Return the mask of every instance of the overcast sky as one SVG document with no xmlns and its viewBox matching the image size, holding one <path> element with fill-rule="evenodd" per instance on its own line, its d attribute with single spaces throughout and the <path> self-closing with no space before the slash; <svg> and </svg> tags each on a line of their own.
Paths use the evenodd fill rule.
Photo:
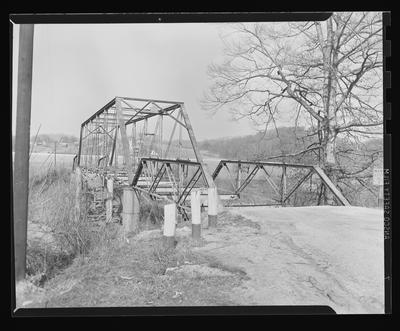
<svg viewBox="0 0 400 331">
<path fill-rule="evenodd" d="M 64 133 L 78 136 L 81 123 L 115 96 L 122 96 L 184 101 L 198 140 L 227 136 L 254 134 L 254 129 L 248 121 L 232 121 L 230 115 L 222 112 L 212 116 L 200 108 L 199 101 L 210 82 L 207 78 L 206 71 L 208 64 L 222 57 L 222 43 L 219 36 L 222 24 L 198 23 L 186 23 L 182 24 L 95 24 L 35 25 L 34 36 L 33 79 L 31 125 L 32 136 L 41 124 L 40 133 Z M 13 91 L 16 92 L 19 27 L 15 24 L 13 62 Z M 15 115 L 16 93 L 13 93 L 13 132 L 15 132 Z"/>
</svg>

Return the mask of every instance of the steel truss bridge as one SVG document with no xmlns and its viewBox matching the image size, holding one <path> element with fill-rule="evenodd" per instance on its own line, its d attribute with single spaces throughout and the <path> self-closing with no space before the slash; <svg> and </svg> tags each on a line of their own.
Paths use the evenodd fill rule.
<svg viewBox="0 0 400 331">
<path fill-rule="evenodd" d="M 212 175 L 202 157 L 188 116 L 183 102 L 123 97 L 116 97 L 81 124 L 79 150 L 74 159 L 73 168 L 78 166 L 85 172 L 98 174 L 103 178 L 113 178 L 117 185 L 133 187 L 138 193 L 147 195 L 152 199 L 165 199 L 176 203 L 179 211 L 186 220 L 191 189 L 202 189 L 202 196 L 206 197 L 208 188 L 216 187 L 223 205 L 256 205 L 239 203 L 241 195 L 251 182 L 256 180 L 256 175 L 263 174 L 265 181 L 273 190 L 274 195 L 268 198 L 273 201 L 273 205 L 290 205 L 289 200 L 304 182 L 316 176 L 333 194 L 338 205 L 350 205 L 347 200 L 319 166 L 273 162 L 232 160 L 221 160 Z M 222 169 L 226 169 L 225 181 L 232 183 L 232 191 L 222 194 L 225 189 L 216 184 L 222 175 Z M 288 179 L 295 170 L 295 181 L 288 190 Z M 271 176 L 271 169 L 280 169 L 280 176 Z M 299 177 L 299 172 L 307 171 Z M 206 206 L 207 199 L 203 199 Z M 275 183 L 278 177 L 279 183 Z"/>
</svg>

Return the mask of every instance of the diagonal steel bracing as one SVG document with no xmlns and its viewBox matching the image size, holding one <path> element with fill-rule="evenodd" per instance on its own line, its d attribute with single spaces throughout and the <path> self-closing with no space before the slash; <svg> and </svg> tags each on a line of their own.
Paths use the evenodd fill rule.
<svg viewBox="0 0 400 331">
<path fill-rule="evenodd" d="M 257 161 L 229 160 L 221 160 L 213 172 L 212 177 L 215 181 L 220 175 L 222 168 L 225 167 L 228 171 L 230 181 L 235 188 L 235 186 L 232 182 L 231 170 L 229 169 L 229 165 L 238 167 L 237 185 L 235 190 L 232 193 L 232 197 L 236 196 L 240 198 L 240 193 L 250 184 L 255 177 L 259 169 L 262 169 L 266 176 L 265 178 L 276 194 L 279 198 L 274 200 L 279 201 L 279 205 L 285 205 L 302 184 L 314 174 L 318 175 L 318 176 L 326 187 L 333 193 L 339 203 L 340 204 L 346 206 L 350 204 L 340 191 L 320 167 L 312 165 L 279 162 Z M 287 194 L 287 187 L 288 169 L 308 169 L 307 174 L 300 179 L 291 189 Z M 280 168 L 281 170 L 280 187 L 274 182 L 270 174 L 266 169 L 266 167 L 275 168 Z M 242 167 L 245 165 L 255 167 L 253 168 L 243 182 L 241 182 Z M 234 203 L 229 203 L 230 206 L 235 206 Z M 247 207 L 252 204 L 246 204 Z M 243 204 L 236 204 L 238 206 Z"/>
<path fill-rule="evenodd" d="M 148 158 L 142 158 L 140 161 L 135 174 L 133 178 L 132 185 L 134 189 L 138 189 L 142 193 L 148 194 L 153 198 L 166 197 L 177 204 L 178 210 L 183 216 L 187 220 L 187 215 L 185 211 L 186 206 L 185 204 L 187 197 L 202 177 L 204 182 L 201 187 L 207 187 L 203 170 L 200 163 L 198 162 L 187 160 Z M 158 170 L 153 177 L 148 170 L 148 166 L 152 164 Z M 189 176 L 182 167 L 188 168 L 190 167 L 194 172 Z M 186 178 L 186 180 L 180 180 L 180 178 Z"/>
<path fill-rule="evenodd" d="M 259 167 L 260 166 L 256 165 L 239 188 L 236 189 L 235 194 L 237 194 L 241 192 L 252 180 L 255 176 L 259 169 Z"/>
</svg>

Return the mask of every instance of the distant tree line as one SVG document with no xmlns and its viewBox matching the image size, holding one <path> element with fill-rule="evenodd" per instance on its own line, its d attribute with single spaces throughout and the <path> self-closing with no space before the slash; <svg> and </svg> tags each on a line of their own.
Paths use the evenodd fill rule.
<svg viewBox="0 0 400 331">
<path fill-rule="evenodd" d="M 39 134 L 36 139 L 37 144 L 38 143 L 43 143 L 50 144 L 55 142 L 60 143 L 74 143 L 80 141 L 78 140 L 80 139 L 75 136 L 71 135 L 57 134 Z M 35 141 L 35 136 L 31 136 L 31 141 Z"/>
<path fill-rule="evenodd" d="M 199 143 L 201 149 L 217 155 L 223 159 L 276 161 L 318 165 L 320 161 L 318 151 L 311 153 L 301 153 L 305 146 L 312 144 L 316 136 L 310 136 L 308 131 L 303 127 L 281 127 L 274 130 L 269 130 L 265 133 L 259 133 L 247 136 L 206 140 Z M 376 138 L 366 139 L 362 142 L 355 143 L 345 139 L 337 139 L 337 157 L 342 166 L 336 178 L 338 186 L 352 204 L 366 206 L 375 206 L 378 193 L 372 182 L 373 167 L 383 167 L 383 138 Z"/>
<path fill-rule="evenodd" d="M 306 136 L 306 132 L 304 128 L 297 128 L 296 135 L 293 127 L 282 127 L 278 129 L 279 136 L 277 136 L 276 132 L 268 131 L 265 133 L 259 133 L 252 135 L 237 137 L 206 140 L 200 143 L 201 148 L 210 152 L 217 154 L 221 157 L 227 158 L 247 160 L 257 160 L 266 159 L 277 155 L 293 153 L 312 139 L 312 138 Z M 299 139 L 296 137 L 302 137 Z"/>
</svg>

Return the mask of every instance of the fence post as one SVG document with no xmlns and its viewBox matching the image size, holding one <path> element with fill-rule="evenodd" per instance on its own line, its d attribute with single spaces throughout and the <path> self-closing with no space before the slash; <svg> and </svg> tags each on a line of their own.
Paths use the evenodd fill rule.
<svg viewBox="0 0 400 331">
<path fill-rule="evenodd" d="M 107 178 L 106 184 L 107 188 L 106 205 L 106 223 L 110 222 L 112 221 L 113 197 L 113 179 L 111 178 Z"/>
<path fill-rule="evenodd" d="M 175 235 L 176 219 L 176 215 L 177 211 L 175 202 L 172 204 L 168 204 L 164 206 L 164 222 L 163 231 L 164 247 L 168 249 L 169 248 L 173 248 L 175 245 Z"/>
<path fill-rule="evenodd" d="M 216 227 L 217 225 L 218 204 L 218 200 L 216 188 L 214 187 L 210 187 L 212 188 L 208 188 L 208 222 L 210 227 Z"/>
<path fill-rule="evenodd" d="M 192 190 L 191 195 L 191 209 L 192 231 L 192 238 L 195 239 L 200 239 L 201 235 L 201 214 L 200 199 L 201 193 L 198 189 L 197 191 Z"/>
<path fill-rule="evenodd" d="M 122 206 L 123 204 L 122 219 L 124 229 L 124 233 L 125 237 L 127 237 L 138 230 L 139 213 L 140 209 L 139 202 L 135 191 L 130 187 L 124 187 L 123 189 Z"/>
</svg>

